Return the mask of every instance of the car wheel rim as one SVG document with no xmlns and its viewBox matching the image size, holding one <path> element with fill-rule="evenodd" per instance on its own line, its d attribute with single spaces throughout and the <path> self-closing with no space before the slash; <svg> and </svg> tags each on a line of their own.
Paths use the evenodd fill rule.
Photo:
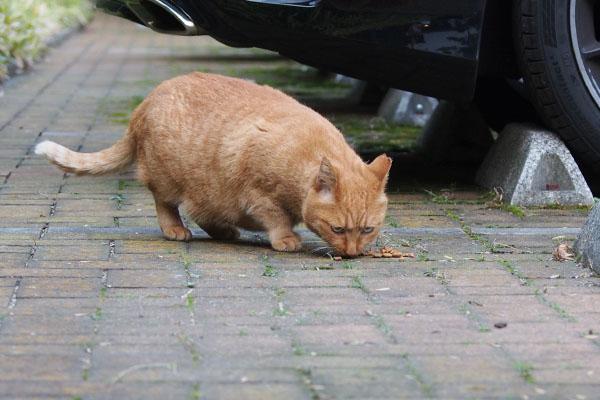
<svg viewBox="0 0 600 400">
<path fill-rule="evenodd" d="M 580 73 L 590 94 L 594 99 L 599 109 L 600 107 L 600 0 L 571 0 L 569 17 L 571 38 L 575 56 Z"/>
</svg>

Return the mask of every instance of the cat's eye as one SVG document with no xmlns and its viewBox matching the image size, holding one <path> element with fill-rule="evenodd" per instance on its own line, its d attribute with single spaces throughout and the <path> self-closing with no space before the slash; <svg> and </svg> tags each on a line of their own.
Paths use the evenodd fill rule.
<svg viewBox="0 0 600 400">
<path fill-rule="evenodd" d="M 336 226 L 332 226 L 331 228 L 333 232 L 337 234 L 341 234 L 345 232 L 345 229 L 342 227 Z"/>
<path fill-rule="evenodd" d="M 363 234 L 367 234 L 373 232 L 374 228 L 375 227 L 365 227 L 362 231 Z"/>
</svg>

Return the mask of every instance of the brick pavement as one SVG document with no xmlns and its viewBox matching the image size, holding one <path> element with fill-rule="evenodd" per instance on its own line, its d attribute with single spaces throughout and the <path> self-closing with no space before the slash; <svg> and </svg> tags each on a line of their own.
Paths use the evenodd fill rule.
<svg viewBox="0 0 600 400">
<path fill-rule="evenodd" d="M 197 239 L 187 244 L 164 241 L 160 236 L 150 193 L 134 181 L 132 172 L 112 177 L 91 178 L 66 176 L 31 153 L 34 144 L 49 138 L 85 152 L 108 147 L 121 135 L 129 105 L 163 79 L 194 69 L 223 70 L 286 62 L 253 50 L 229 49 L 207 38 L 186 38 L 158 35 L 111 17 L 99 15 L 87 30 L 68 39 L 30 74 L 8 81 L 0 107 L 0 398 L 131 399 L 272 399 L 421 398 L 592 399 L 598 397 L 600 369 L 600 280 L 573 262 L 556 262 L 551 257 L 556 235 L 572 242 L 586 217 L 587 210 L 528 209 L 522 218 L 501 209 L 486 207 L 478 190 L 455 190 L 456 199 L 442 200 L 412 189 L 391 194 L 388 224 L 380 240 L 418 254 L 416 259 L 361 259 L 333 263 L 317 249 L 323 242 L 301 228 L 306 246 L 298 255 L 271 252 L 262 235 L 245 234 L 238 243 L 215 242 L 196 228 Z"/>
</svg>

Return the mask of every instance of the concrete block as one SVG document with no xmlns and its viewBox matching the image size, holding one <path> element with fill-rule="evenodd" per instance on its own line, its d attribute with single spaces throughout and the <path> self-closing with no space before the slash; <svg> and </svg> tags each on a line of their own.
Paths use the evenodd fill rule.
<svg viewBox="0 0 600 400">
<path fill-rule="evenodd" d="M 384 117 L 387 122 L 394 123 L 399 123 L 418 126 L 425 126 L 425 125 L 438 104 L 438 100 L 434 98 L 429 97 L 410 92 L 393 89 L 389 89 L 386 94 L 378 110 L 378 115 Z"/>
<path fill-rule="evenodd" d="M 597 203 L 594 207 L 583 227 L 574 246 L 575 252 L 580 258 L 582 264 L 594 270 L 595 272 L 600 273 L 600 203 Z"/>
<path fill-rule="evenodd" d="M 486 156 L 476 176 L 476 183 L 487 188 L 502 188 L 504 202 L 511 205 L 530 206 L 541 206 L 551 204 L 574 205 L 594 205 L 593 196 L 575 161 L 561 139 L 554 133 L 537 126 L 529 124 L 511 124 L 506 126 Z"/>
</svg>

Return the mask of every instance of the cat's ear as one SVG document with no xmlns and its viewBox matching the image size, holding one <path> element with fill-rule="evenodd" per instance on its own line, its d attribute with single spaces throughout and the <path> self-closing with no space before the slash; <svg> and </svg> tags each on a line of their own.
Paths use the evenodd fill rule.
<svg viewBox="0 0 600 400">
<path fill-rule="evenodd" d="M 368 163 L 368 168 L 376 175 L 378 179 L 382 182 L 383 186 L 387 183 L 387 179 L 390 168 L 392 162 L 391 158 L 387 157 L 385 153 L 379 156 L 373 160 L 369 165 Z"/>
<path fill-rule="evenodd" d="M 319 192 L 325 191 L 329 192 L 333 192 L 337 184 L 337 178 L 334 170 L 329 160 L 325 157 L 323 157 L 320 167 L 319 172 L 316 178 L 315 185 L 315 189 Z"/>
</svg>

